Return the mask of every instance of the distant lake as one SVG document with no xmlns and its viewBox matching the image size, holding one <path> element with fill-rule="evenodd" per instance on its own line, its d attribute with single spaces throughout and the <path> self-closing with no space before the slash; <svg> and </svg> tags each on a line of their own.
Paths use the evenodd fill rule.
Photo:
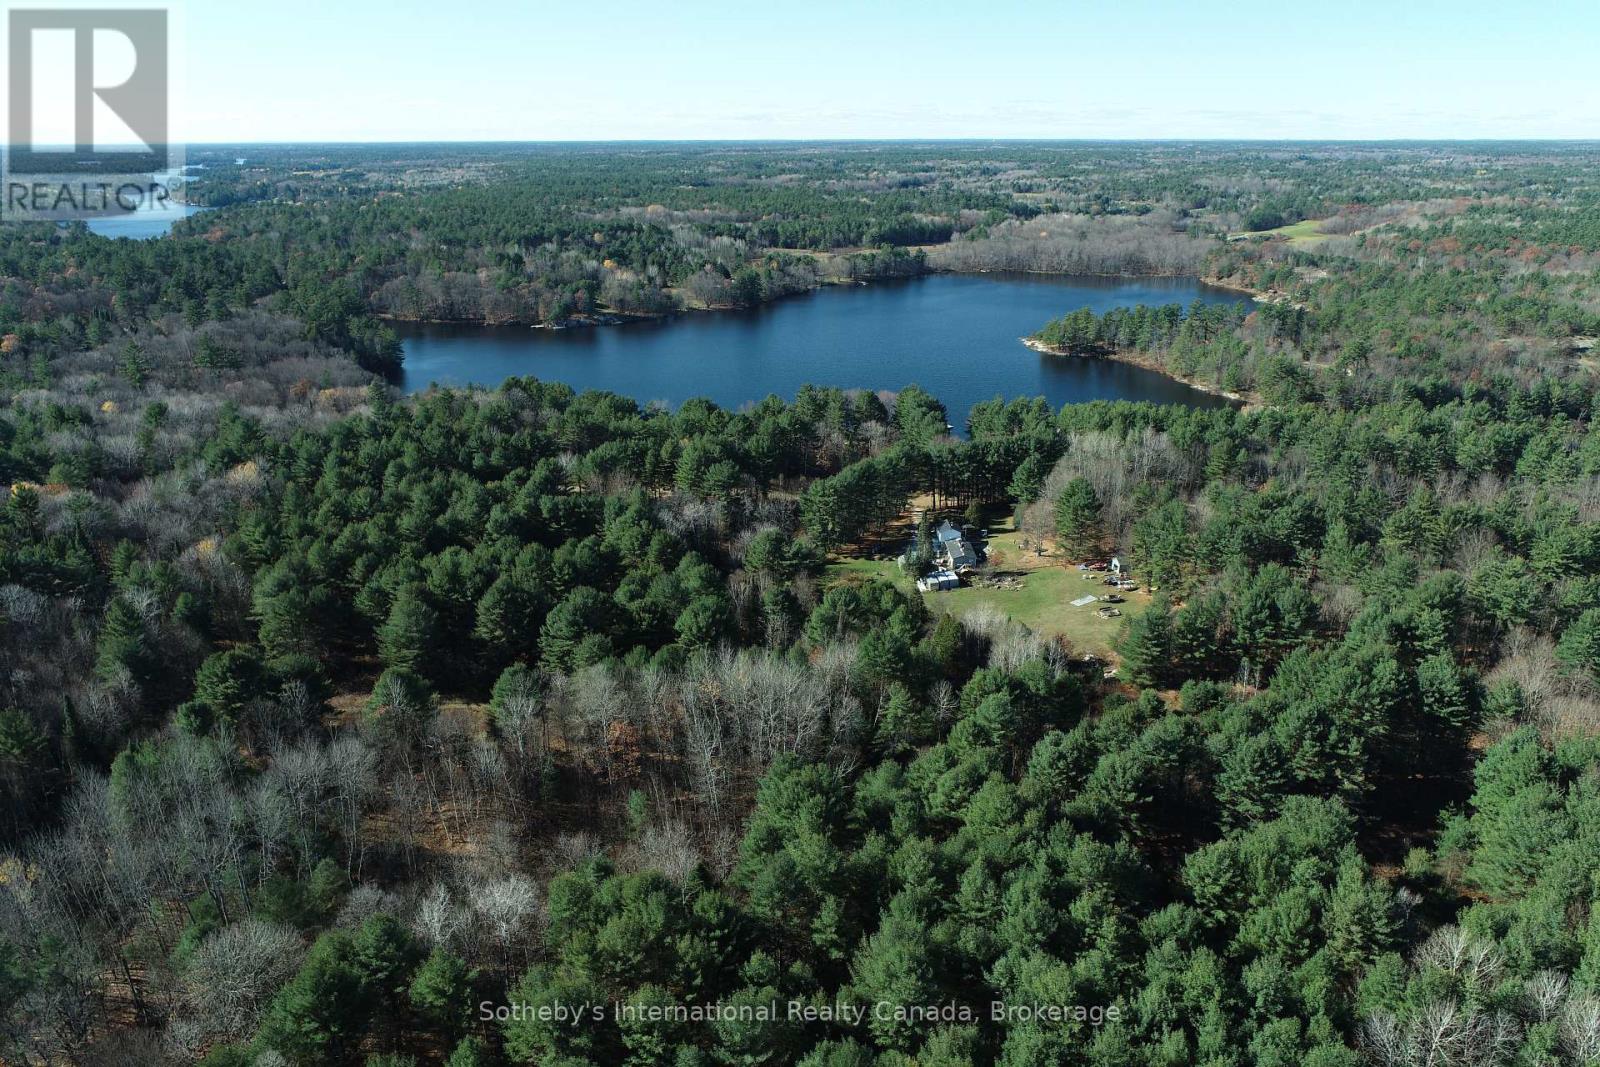
<svg viewBox="0 0 1600 1067">
<path fill-rule="evenodd" d="M 87 220 L 87 227 L 91 232 L 110 238 L 149 239 L 166 235 L 178 220 L 200 212 L 205 208 L 184 204 L 171 204 L 167 208 Z"/>
<path fill-rule="evenodd" d="M 732 410 L 773 393 L 791 400 L 802 384 L 893 391 L 915 383 L 941 399 L 959 431 L 971 406 L 984 399 L 1044 396 L 1052 406 L 1099 399 L 1123 399 L 1219 408 L 1228 402 L 1154 372 L 1113 361 L 1051 356 L 1033 351 L 1018 341 L 1051 319 L 1085 306 L 1100 312 L 1117 306 L 1249 302 L 1247 297 L 1188 279 L 1129 279 L 1011 274 L 937 275 L 858 286 L 827 287 L 746 312 L 687 313 L 670 319 L 563 330 L 395 323 L 405 345 L 404 389 L 412 393 L 437 384 L 495 386 L 509 376 L 529 376 L 676 406 L 700 395 Z"/>
</svg>

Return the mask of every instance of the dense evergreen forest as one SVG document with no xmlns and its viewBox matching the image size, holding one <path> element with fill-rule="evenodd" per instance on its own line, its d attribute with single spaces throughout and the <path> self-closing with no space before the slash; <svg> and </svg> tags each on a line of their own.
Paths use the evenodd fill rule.
<svg viewBox="0 0 1600 1067">
<path fill-rule="evenodd" d="M 157 241 L 111 241 L 79 227 L 0 226 L 0 1061 L 37 1065 L 712 1067 L 1181 1067 L 1538 1067 L 1600 1063 L 1600 447 L 1593 340 L 1600 331 L 1600 151 L 1580 145 L 948 144 L 262 147 L 200 151 L 188 197 L 209 207 Z M 1258 293 L 1257 308 L 1065 309 L 1037 338 L 1066 357 L 1132 358 L 1250 402 L 1223 410 L 1002 398 L 956 413 L 915 385 L 881 396 L 817 386 L 729 411 L 695 400 L 674 411 L 524 377 L 493 389 L 397 395 L 391 317 L 545 323 L 751 305 L 816 285 L 936 269 L 1196 274 Z M 1104 660 L 996 613 L 946 614 L 900 583 L 835 565 L 872 551 L 924 493 L 950 518 L 1016 522 L 1073 562 L 1118 553 L 1157 593 Z"/>
</svg>

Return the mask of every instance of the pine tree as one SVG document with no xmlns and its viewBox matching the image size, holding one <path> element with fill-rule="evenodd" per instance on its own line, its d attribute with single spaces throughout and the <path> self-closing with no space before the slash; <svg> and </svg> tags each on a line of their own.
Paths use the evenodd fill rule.
<svg viewBox="0 0 1600 1067">
<path fill-rule="evenodd" d="M 386 666 L 416 672 L 422 672 L 432 659 L 438 635 L 438 617 L 418 587 L 406 586 L 397 596 L 386 620 L 377 633 L 380 654 Z"/>
<path fill-rule="evenodd" d="M 933 738 L 933 724 L 931 716 L 925 706 L 918 702 L 909 689 L 902 682 L 894 682 L 890 686 L 878 723 L 878 740 L 888 752 L 895 753 Z"/>
<path fill-rule="evenodd" d="M 1220 593 L 1214 591 L 1196 597 L 1172 615 L 1172 656 L 1183 677 L 1196 679 L 1217 677 L 1228 669 L 1223 654 L 1224 640 L 1221 632 L 1226 619 L 1225 602 Z"/>
<path fill-rule="evenodd" d="M 114 682 L 124 671 L 138 684 L 148 683 L 154 671 L 156 660 L 146 636 L 144 622 L 137 611 L 121 596 L 112 599 L 107 606 L 105 617 L 98 637 L 96 671 L 101 680 L 108 683 Z"/>
<path fill-rule="evenodd" d="M 1264 821 L 1273 817 L 1285 791 L 1285 756 L 1271 735 L 1255 735 L 1241 740 L 1223 756 L 1216 780 L 1216 794 L 1224 824 L 1233 827 Z"/>
<path fill-rule="evenodd" d="M 1143 686 L 1159 686 L 1167 680 L 1172 660 L 1172 620 L 1170 603 L 1164 595 L 1157 595 L 1144 613 L 1134 617 L 1127 623 L 1119 648 L 1122 659 L 1121 672 L 1133 684 Z"/>
<path fill-rule="evenodd" d="M 500 575 L 476 603 L 473 636 L 488 647 L 493 661 L 503 662 L 521 647 L 530 644 L 534 634 L 529 600 L 517 586 L 510 575 Z"/>
<path fill-rule="evenodd" d="M 491 1063 L 489 1047 L 479 1038 L 469 1036 L 458 1043 L 452 1052 L 445 1067 L 488 1067 Z"/>
<path fill-rule="evenodd" d="M 1100 524 L 1101 503 L 1092 486 L 1085 478 L 1077 477 L 1070 481 L 1057 499 L 1054 509 L 1055 526 L 1063 554 L 1072 559 L 1083 559 L 1099 553 L 1102 532 Z"/>
<path fill-rule="evenodd" d="M 149 379 L 150 366 L 141 348 L 131 340 L 125 344 L 119 369 L 125 379 L 136 389 L 142 389 Z"/>
<path fill-rule="evenodd" d="M 340 930 L 322 935 L 312 946 L 297 976 L 279 991 L 264 1017 L 258 1039 L 262 1046 L 275 1050 L 291 1063 L 337 1063 L 354 1050 L 367 1021 L 368 1008 L 363 977 L 354 963 L 354 948 L 350 936 Z"/>
<path fill-rule="evenodd" d="M 957 675 L 962 667 L 963 633 L 961 625 L 952 614 L 941 614 L 932 632 L 924 643 L 927 657 L 947 676 Z"/>
<path fill-rule="evenodd" d="M 919 519 L 914 543 L 913 560 L 913 568 L 914 576 L 920 576 L 927 573 L 934 563 L 934 530 L 931 510 L 924 509 Z"/>
<path fill-rule="evenodd" d="M 471 993 L 476 974 L 463 960 L 441 947 L 436 947 L 415 973 L 409 989 L 409 1000 L 421 1015 L 448 1035 L 457 1035 L 465 1029 L 471 1017 Z"/>
<path fill-rule="evenodd" d="M 1473 717 L 1473 702 L 1471 688 L 1451 655 L 1445 651 L 1422 660 L 1417 669 L 1417 683 L 1424 713 L 1454 729 L 1462 729 L 1468 726 Z"/>
<path fill-rule="evenodd" d="M 380 913 L 368 918 L 359 928 L 353 939 L 352 963 L 361 975 L 364 989 L 374 1005 L 390 1006 L 407 991 L 416 962 L 417 948 L 407 928 L 391 915 Z"/>
<path fill-rule="evenodd" d="M 1007 490 L 1009 495 L 1020 504 L 1027 504 L 1037 500 L 1043 489 L 1045 479 L 1048 473 L 1047 463 L 1036 453 L 1030 453 L 1016 468 Z"/>
<path fill-rule="evenodd" d="M 218 716 L 236 720 L 248 701 L 265 695 L 265 679 L 259 655 L 252 648 L 244 647 L 215 653 L 206 659 L 196 673 L 194 699 Z"/>
<path fill-rule="evenodd" d="M 1395 921 L 1392 911 L 1392 891 L 1369 876 L 1364 862 L 1359 857 L 1351 855 L 1342 864 L 1330 895 L 1324 918 L 1328 951 L 1335 965 L 1347 976 L 1357 977 L 1390 946 L 1395 933 Z"/>
<path fill-rule="evenodd" d="M 1595 681 L 1600 683 L 1600 608 L 1592 608 L 1583 612 L 1562 634 L 1556 651 L 1559 659 L 1569 670 L 1586 675 Z"/>
<path fill-rule="evenodd" d="M 376 727 L 378 735 L 387 743 L 406 750 L 420 745 L 437 713 L 437 697 L 420 676 L 402 668 L 388 668 L 378 678 L 366 707 L 366 714 Z"/>
<path fill-rule="evenodd" d="M 855 954 L 851 964 L 852 988 L 866 1003 L 913 1005 L 937 1003 L 938 965 L 926 918 L 910 895 L 903 893 L 892 899 L 876 933 L 865 940 Z M 908 1019 L 870 1016 L 866 1024 L 879 1045 L 904 1052 L 913 1051 L 921 1041 L 920 1027 Z"/>
<path fill-rule="evenodd" d="M 716 595 L 697 596 L 675 619 L 674 628 L 680 643 L 687 648 L 710 648 L 732 628 L 726 599 Z"/>
</svg>

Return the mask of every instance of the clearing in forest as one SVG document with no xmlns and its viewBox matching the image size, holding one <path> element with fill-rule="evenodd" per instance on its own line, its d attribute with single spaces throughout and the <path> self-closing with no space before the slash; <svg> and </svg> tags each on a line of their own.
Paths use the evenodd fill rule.
<svg viewBox="0 0 1600 1067">
<path fill-rule="evenodd" d="M 1312 246 L 1326 241 L 1331 235 L 1321 232 L 1320 227 L 1324 220 L 1316 219 L 1306 219 L 1295 223 L 1266 230 L 1243 232 L 1229 235 L 1229 240 L 1240 240 L 1259 237 L 1283 237 L 1292 246 Z"/>
<path fill-rule="evenodd" d="M 1004 526 L 991 526 L 988 562 L 976 575 L 978 582 L 988 579 L 1016 579 L 999 588 L 972 583 L 972 577 L 960 589 L 922 594 L 930 609 L 959 617 L 980 608 L 992 608 L 1040 634 L 1064 637 L 1074 650 L 1114 659 L 1113 646 L 1123 623 L 1147 609 L 1151 598 L 1146 589 L 1120 594 L 1125 602 L 1112 605 L 1122 613 L 1119 617 L 1101 618 L 1093 605 L 1074 607 L 1070 601 L 1091 593 L 1101 595 L 1114 592 L 1101 584 L 1102 574 L 1086 580 L 1082 573 L 1068 566 L 1050 551 L 1040 557 L 1033 547 L 1023 550 L 1024 535 L 1010 527 L 1009 520 Z M 829 582 L 877 577 L 892 581 L 908 591 L 915 591 L 914 583 L 893 560 L 844 559 L 828 567 Z"/>
</svg>

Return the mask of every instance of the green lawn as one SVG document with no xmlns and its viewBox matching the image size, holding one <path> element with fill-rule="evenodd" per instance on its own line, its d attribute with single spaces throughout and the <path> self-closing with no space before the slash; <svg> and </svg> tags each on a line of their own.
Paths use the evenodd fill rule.
<svg viewBox="0 0 1600 1067">
<path fill-rule="evenodd" d="M 1280 236 L 1286 238 L 1291 245 L 1306 246 L 1316 245 L 1328 239 L 1329 235 L 1320 232 L 1318 228 L 1322 220 L 1307 219 L 1296 223 L 1268 230 L 1247 232 L 1230 235 L 1231 239 Z"/>
<path fill-rule="evenodd" d="M 1076 650 L 1104 656 L 1110 653 L 1121 624 L 1130 616 L 1141 612 L 1148 605 L 1148 595 L 1142 592 L 1128 597 L 1128 602 L 1117 606 L 1124 612 L 1121 618 L 1103 619 L 1095 615 L 1095 606 L 1072 607 L 1070 601 L 1086 594 L 1108 592 L 1098 581 L 1083 580 L 1078 572 L 1051 567 L 1023 572 L 1021 589 L 993 589 L 969 587 L 923 595 L 932 610 L 960 616 L 980 607 L 990 606 L 1039 633 L 1065 637 Z M 887 578 L 908 591 L 914 591 L 914 583 L 901 573 L 893 561 L 846 560 L 827 568 L 830 583 L 854 575 Z"/>
<path fill-rule="evenodd" d="M 861 579 L 874 578 L 882 578 L 890 580 L 906 589 L 914 589 L 914 583 L 903 575 L 895 561 L 878 561 L 866 559 L 848 559 L 829 563 L 826 569 L 827 584 L 831 585 L 841 579 L 854 575 L 859 575 Z"/>
</svg>

